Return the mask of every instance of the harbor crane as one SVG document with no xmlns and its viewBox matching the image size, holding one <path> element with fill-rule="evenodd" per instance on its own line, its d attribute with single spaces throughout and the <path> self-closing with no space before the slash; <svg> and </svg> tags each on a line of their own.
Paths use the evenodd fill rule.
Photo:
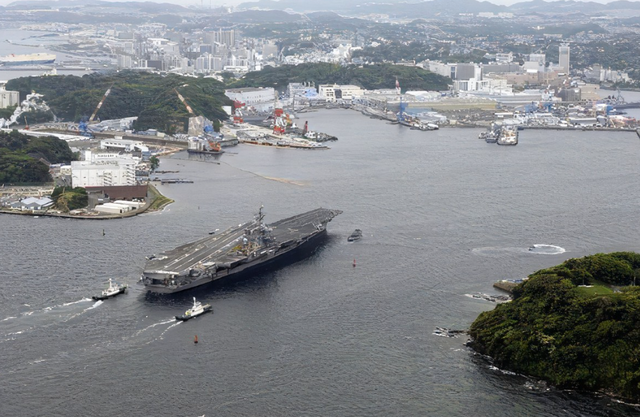
<svg viewBox="0 0 640 417">
<path fill-rule="evenodd" d="M 241 110 L 241 108 L 245 106 L 245 103 L 243 103 L 238 100 L 234 100 L 233 121 L 234 124 L 239 124 L 244 123 L 243 114 Z"/>
<path fill-rule="evenodd" d="M 94 111 L 90 117 L 88 121 L 89 123 L 93 122 L 96 116 L 102 105 L 111 92 L 111 90 L 114 84 L 112 84 L 106 91 Z"/>
</svg>

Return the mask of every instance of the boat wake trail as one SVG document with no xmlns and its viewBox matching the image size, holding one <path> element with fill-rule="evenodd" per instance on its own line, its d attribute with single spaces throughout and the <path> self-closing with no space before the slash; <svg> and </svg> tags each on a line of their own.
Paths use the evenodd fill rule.
<svg viewBox="0 0 640 417">
<path fill-rule="evenodd" d="M 472 249 L 472 253 L 480 256 L 493 257 L 499 257 L 504 256 L 505 253 L 528 253 L 548 255 L 555 255 L 565 253 L 565 249 L 559 246 L 546 244 L 535 244 L 527 248 L 519 247 L 481 247 Z"/>
<path fill-rule="evenodd" d="M 78 307 L 74 305 L 91 301 L 88 297 L 82 299 L 70 302 L 45 307 L 39 310 L 32 310 L 20 313 L 18 316 L 10 316 L 0 320 L 0 330 L 8 331 L 2 335 L 8 337 L 3 341 L 13 340 L 19 335 L 23 335 L 37 328 L 45 327 L 61 321 L 65 322 L 85 312 L 98 306 L 101 302 L 96 303 L 89 307 L 78 312 Z M 64 318 L 67 314 L 72 314 L 65 319 Z M 26 304 L 23 304 L 28 307 L 32 307 Z"/>
<path fill-rule="evenodd" d="M 80 300 L 67 303 L 63 303 L 61 306 L 67 306 L 79 303 L 90 301 L 92 301 L 92 299 L 90 298 L 84 298 Z M 58 307 L 60 307 L 59 306 L 55 306 Z"/>
<path fill-rule="evenodd" d="M 534 254 L 552 255 L 559 254 L 566 252 L 565 248 L 558 246 L 546 244 L 535 244 L 529 247 L 527 251 Z"/>
<path fill-rule="evenodd" d="M 175 319 L 173 317 L 172 319 L 155 323 L 144 328 L 138 331 L 134 334 L 134 337 L 139 335 L 148 330 L 160 325 L 162 325 L 170 323 L 175 323 Z"/>
<path fill-rule="evenodd" d="M 94 309 L 99 306 L 103 304 L 103 302 L 101 299 L 100 301 L 96 301 L 93 305 L 87 308 L 86 308 L 80 312 L 74 314 L 65 320 L 63 321 L 66 322 L 72 319 L 81 315 L 90 310 Z"/>
<path fill-rule="evenodd" d="M 227 163 L 225 163 L 226 165 L 238 170 L 267 180 L 279 182 L 292 185 L 300 186 L 304 186 L 307 185 L 303 182 L 291 180 L 283 178 L 273 177 L 262 175 L 255 172 L 240 168 L 230 165 Z"/>
<path fill-rule="evenodd" d="M 158 338 L 158 339 L 162 339 L 165 333 L 172 328 L 177 326 L 178 325 L 182 323 L 179 321 L 176 322 L 168 327 L 162 332 Z"/>
<path fill-rule="evenodd" d="M 268 180 L 270 180 L 294 185 L 303 186 L 305 185 L 305 183 L 297 181 L 281 178 L 264 176 L 257 174 L 256 174 Z"/>
<path fill-rule="evenodd" d="M 135 344 L 139 346 L 140 344 L 138 337 L 142 338 L 142 345 L 148 345 L 156 341 L 161 340 L 168 331 L 176 326 L 182 322 L 176 321 L 174 317 L 172 319 L 159 322 L 155 323 L 135 332 L 130 339 L 136 339 Z M 154 331 L 155 327 L 170 324 L 165 329 L 161 327 Z"/>
</svg>

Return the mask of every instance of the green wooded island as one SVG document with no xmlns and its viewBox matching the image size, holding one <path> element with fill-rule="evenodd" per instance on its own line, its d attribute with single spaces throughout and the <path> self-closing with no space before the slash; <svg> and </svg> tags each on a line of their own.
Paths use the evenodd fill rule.
<svg viewBox="0 0 640 417">
<path fill-rule="evenodd" d="M 640 287 L 635 286 L 636 276 L 640 274 L 640 254 L 632 252 L 616 252 L 607 254 L 597 254 L 575 259 L 570 259 L 557 266 L 535 272 L 513 290 L 513 301 L 497 305 L 494 310 L 482 313 L 472 325 L 469 332 L 472 339 L 469 344 L 477 352 L 491 356 L 498 367 L 547 380 L 557 387 L 599 392 L 634 401 L 640 401 Z"/>
</svg>

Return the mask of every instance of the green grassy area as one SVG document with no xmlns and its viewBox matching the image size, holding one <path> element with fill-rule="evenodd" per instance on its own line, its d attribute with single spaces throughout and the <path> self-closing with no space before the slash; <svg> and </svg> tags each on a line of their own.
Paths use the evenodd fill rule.
<svg viewBox="0 0 640 417">
<path fill-rule="evenodd" d="M 613 290 L 606 285 L 601 283 L 593 283 L 588 287 L 584 287 L 578 286 L 578 292 L 583 295 L 591 296 L 598 295 L 604 295 L 613 294 Z"/>
<path fill-rule="evenodd" d="M 174 202 L 175 201 L 161 194 L 154 186 L 150 184 L 149 186 L 149 190 L 152 196 L 153 200 L 149 207 L 148 211 L 160 210 L 166 206 Z"/>
</svg>

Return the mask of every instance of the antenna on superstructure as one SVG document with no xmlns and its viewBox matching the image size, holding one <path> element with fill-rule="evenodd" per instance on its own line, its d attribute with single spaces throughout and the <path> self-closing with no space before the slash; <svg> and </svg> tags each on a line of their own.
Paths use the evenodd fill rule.
<svg viewBox="0 0 640 417">
<path fill-rule="evenodd" d="M 256 220 L 260 223 L 261 223 L 264 217 L 264 213 L 263 215 L 262 210 L 264 206 L 261 204 L 259 211 L 256 217 Z"/>
</svg>

